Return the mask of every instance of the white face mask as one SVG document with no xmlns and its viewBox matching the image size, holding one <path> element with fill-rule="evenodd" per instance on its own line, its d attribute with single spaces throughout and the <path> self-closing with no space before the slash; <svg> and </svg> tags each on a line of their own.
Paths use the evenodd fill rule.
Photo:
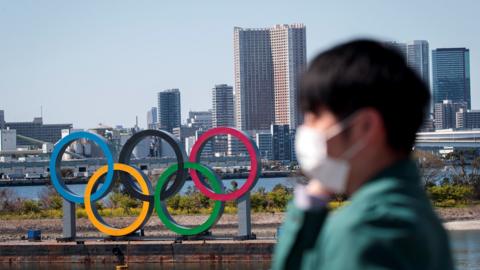
<svg viewBox="0 0 480 270">
<path fill-rule="evenodd" d="M 343 153 L 340 158 L 333 158 L 328 156 L 327 149 L 327 141 L 331 138 L 342 132 L 345 128 L 343 124 L 339 123 L 323 133 L 313 128 L 305 126 L 299 127 L 296 134 L 295 147 L 297 157 L 300 167 L 305 175 L 314 180 L 320 181 L 325 188 L 336 193 L 345 193 L 350 169 L 349 159 L 364 147 L 364 141 L 359 141 Z"/>
</svg>

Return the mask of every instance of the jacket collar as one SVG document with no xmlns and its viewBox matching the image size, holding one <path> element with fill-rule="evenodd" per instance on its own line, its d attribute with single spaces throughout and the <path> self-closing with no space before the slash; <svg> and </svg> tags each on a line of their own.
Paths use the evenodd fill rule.
<svg viewBox="0 0 480 270">
<path fill-rule="evenodd" d="M 363 198 L 369 194 L 379 192 L 377 191 L 382 190 L 384 185 L 376 185 L 375 183 L 392 183 L 392 181 L 399 182 L 395 184 L 413 186 L 420 186 L 420 179 L 417 164 L 410 158 L 406 158 L 397 161 L 382 170 L 368 180 L 356 191 L 349 197 L 352 202 L 356 198 Z"/>
<path fill-rule="evenodd" d="M 418 183 L 420 178 L 419 176 L 418 169 L 416 162 L 409 157 L 404 159 L 399 160 L 388 166 L 379 172 L 373 177 L 366 182 L 372 182 L 384 178 L 392 178 L 390 177 L 400 178 L 407 182 L 411 182 Z"/>
</svg>

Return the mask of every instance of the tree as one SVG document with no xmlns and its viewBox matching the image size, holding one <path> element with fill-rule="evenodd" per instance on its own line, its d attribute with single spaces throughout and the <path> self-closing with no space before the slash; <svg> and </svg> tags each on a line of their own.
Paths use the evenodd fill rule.
<svg viewBox="0 0 480 270">
<path fill-rule="evenodd" d="M 62 198 L 56 191 L 52 186 L 50 186 L 46 188 L 40 193 L 40 201 L 43 209 L 53 209 L 57 210 L 62 208 L 63 204 L 63 202 Z"/>
<path fill-rule="evenodd" d="M 441 176 L 441 170 L 445 165 L 445 164 L 441 157 L 430 152 L 418 150 L 417 149 L 414 153 L 415 158 L 417 159 L 420 172 L 422 178 L 426 187 L 434 185 Z"/>
<path fill-rule="evenodd" d="M 446 158 L 450 161 L 451 183 L 454 184 L 460 184 L 469 185 L 473 186 L 474 190 L 474 197 L 478 199 L 480 198 L 480 157 L 475 150 L 456 150 L 448 154 Z M 469 172 L 468 167 L 471 164 L 471 169 Z M 468 160 L 471 160 L 471 163 L 469 164 Z"/>
<path fill-rule="evenodd" d="M 0 189 L 0 212 L 13 212 L 18 211 L 20 207 L 19 202 L 20 200 L 16 194 L 12 189 L 6 188 L 2 188 L 4 189 Z"/>
</svg>

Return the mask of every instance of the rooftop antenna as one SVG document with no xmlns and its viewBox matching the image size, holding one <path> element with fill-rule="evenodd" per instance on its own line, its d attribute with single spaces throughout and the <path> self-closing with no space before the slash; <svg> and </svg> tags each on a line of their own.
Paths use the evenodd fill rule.
<svg viewBox="0 0 480 270">
<path fill-rule="evenodd" d="M 43 107 L 41 104 L 40 109 L 40 117 L 43 118 Z"/>
</svg>

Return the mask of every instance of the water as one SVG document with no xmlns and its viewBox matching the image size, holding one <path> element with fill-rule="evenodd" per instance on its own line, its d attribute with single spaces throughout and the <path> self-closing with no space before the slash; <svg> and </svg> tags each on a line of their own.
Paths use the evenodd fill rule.
<svg viewBox="0 0 480 270">
<path fill-rule="evenodd" d="M 257 183 L 253 189 L 253 191 L 256 191 L 263 187 L 267 191 L 271 191 L 277 184 L 281 184 L 287 187 L 293 187 L 295 183 L 295 178 L 289 177 L 282 177 L 278 178 L 260 178 Z M 17 196 L 26 199 L 33 199 L 35 200 L 39 198 L 41 193 L 45 191 L 45 186 L 16 186 L 14 187 L 4 187 L 14 191 Z M 78 194 L 83 194 L 85 189 L 86 184 L 77 184 L 73 185 L 68 185 L 70 189 L 74 192 Z M 180 194 L 184 194 L 190 188 L 196 189 L 195 188 L 193 181 L 186 181 L 185 184 L 180 191 Z M 241 187 L 246 180 L 223 180 L 223 182 L 226 188 L 231 188 L 231 182 L 234 181 L 238 182 L 238 187 Z"/>
<path fill-rule="evenodd" d="M 450 235 L 452 251 L 454 255 L 455 263 L 458 270 L 480 270 L 480 230 L 468 230 L 466 231 L 450 231 Z"/>
</svg>

